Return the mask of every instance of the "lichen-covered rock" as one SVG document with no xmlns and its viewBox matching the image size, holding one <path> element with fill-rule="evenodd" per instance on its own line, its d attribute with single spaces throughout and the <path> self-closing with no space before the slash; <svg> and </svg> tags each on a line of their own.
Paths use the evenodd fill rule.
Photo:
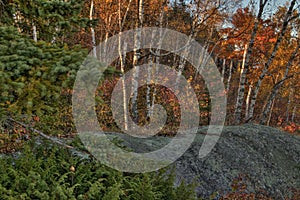
<svg viewBox="0 0 300 200">
<path fill-rule="evenodd" d="M 205 198 L 213 194 L 224 195 L 232 190 L 231 185 L 234 179 L 242 174 L 247 176 L 247 191 L 255 193 L 263 191 L 276 199 L 280 199 L 288 194 L 292 188 L 296 188 L 300 189 L 300 138 L 270 127 L 252 124 L 247 124 L 239 126 L 232 126 L 224 127 L 221 137 L 214 148 L 207 157 L 200 159 L 198 155 L 207 127 L 200 128 L 194 142 L 184 155 L 175 162 L 177 180 L 175 184 L 178 184 L 182 179 L 186 182 L 196 181 L 198 185 L 196 189 L 198 195 Z M 122 135 L 125 145 L 137 152 L 145 152 L 152 151 L 163 146 L 169 142 L 170 138 L 158 136 L 151 139 L 135 139 Z"/>
</svg>

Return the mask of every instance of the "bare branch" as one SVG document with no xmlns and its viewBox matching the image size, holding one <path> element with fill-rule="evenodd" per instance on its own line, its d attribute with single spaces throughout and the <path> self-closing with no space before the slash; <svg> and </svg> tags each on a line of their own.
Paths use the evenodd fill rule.
<svg viewBox="0 0 300 200">
<path fill-rule="evenodd" d="M 8 118 L 8 120 L 9 120 L 24 127 L 25 128 L 26 128 L 38 134 L 44 138 L 48 139 L 49 140 L 53 141 L 53 142 L 65 147 L 72 149 L 75 147 L 73 147 L 68 145 L 62 142 L 58 139 L 54 137 L 51 137 L 43 133 L 43 132 L 36 129 L 35 129 L 29 125 L 26 124 L 15 120 L 11 118 Z"/>
</svg>

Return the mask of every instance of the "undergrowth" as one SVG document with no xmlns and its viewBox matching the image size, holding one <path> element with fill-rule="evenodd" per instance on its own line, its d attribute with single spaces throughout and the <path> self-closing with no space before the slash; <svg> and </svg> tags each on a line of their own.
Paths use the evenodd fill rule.
<svg viewBox="0 0 300 200">
<path fill-rule="evenodd" d="M 130 174 L 117 171 L 107 167 L 91 159 L 84 159 L 74 156 L 67 150 L 52 144 L 34 145 L 34 141 L 29 144 L 25 144 L 21 153 L 14 153 L 14 156 L 10 155 L 6 155 L 1 158 L 0 171 L 0 195 L 1 199 L 41 199 L 45 200 L 50 199 L 101 199 L 106 200 L 129 199 L 168 199 L 173 200 L 188 199 L 195 199 L 194 185 L 187 185 L 183 183 L 177 187 L 174 187 L 174 173 L 170 174 L 162 170 L 160 172 L 141 174 Z"/>
</svg>

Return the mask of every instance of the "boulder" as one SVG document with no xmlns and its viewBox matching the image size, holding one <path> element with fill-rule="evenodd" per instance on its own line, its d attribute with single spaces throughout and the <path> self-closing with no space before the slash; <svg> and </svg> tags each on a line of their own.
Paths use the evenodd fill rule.
<svg viewBox="0 0 300 200">
<path fill-rule="evenodd" d="M 293 188 L 300 189 L 300 137 L 294 136 L 275 128 L 253 124 L 247 124 L 239 126 L 230 126 L 224 127 L 221 137 L 211 152 L 204 158 L 199 158 L 199 150 L 204 139 L 207 127 L 200 127 L 193 143 L 187 151 L 174 163 L 176 176 L 176 181 L 175 185 L 177 185 L 183 180 L 187 183 L 196 182 L 197 186 L 196 191 L 199 196 L 206 198 L 212 195 L 220 196 L 232 191 L 232 186 L 233 181 L 242 175 L 245 179 L 244 181 L 247 186 L 245 192 L 254 193 L 263 192 L 276 199 L 281 199 L 289 194 Z M 136 152 L 149 152 L 164 146 L 173 138 L 167 137 L 157 136 L 146 139 L 137 139 L 123 134 L 111 133 L 110 135 L 121 137 L 124 145 Z"/>
</svg>

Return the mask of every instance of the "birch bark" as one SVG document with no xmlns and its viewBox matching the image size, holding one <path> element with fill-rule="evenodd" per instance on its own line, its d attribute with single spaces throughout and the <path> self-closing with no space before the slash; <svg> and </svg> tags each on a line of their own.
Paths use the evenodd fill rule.
<svg viewBox="0 0 300 200">
<path fill-rule="evenodd" d="M 128 5 L 126 13 L 123 20 L 122 21 L 121 10 L 121 0 L 119 0 L 118 5 L 118 14 L 119 32 L 120 30 L 118 41 L 118 49 L 120 62 L 121 74 L 122 75 L 121 80 L 122 86 L 123 100 L 122 104 L 123 102 L 124 121 L 124 130 L 127 131 L 128 129 L 128 112 L 126 102 L 126 95 L 127 95 L 126 91 L 126 87 L 124 78 L 125 70 L 126 51 L 127 47 L 125 46 L 128 44 L 124 44 L 123 49 L 122 46 L 122 41 L 121 41 L 123 25 L 127 15 L 127 12 L 130 6 L 131 0 L 130 1 Z M 108 37 L 108 34 L 105 36 Z"/>
<path fill-rule="evenodd" d="M 247 56 L 248 46 L 246 43 L 243 56 L 243 59 L 240 72 L 240 77 L 238 93 L 235 108 L 235 117 L 236 123 L 240 123 L 242 107 L 244 98 L 245 84 L 247 72 L 247 68 L 246 70 L 245 67 Z"/>
<path fill-rule="evenodd" d="M 138 122 L 138 104 L 137 100 L 138 94 L 138 89 L 139 69 L 138 62 L 141 55 L 140 54 L 140 45 L 141 35 L 141 31 L 140 29 L 135 33 L 134 38 L 134 48 L 133 53 L 134 51 L 133 62 L 133 69 L 134 73 L 133 74 L 132 89 L 133 93 L 132 102 L 132 111 L 133 121 Z M 138 22 L 136 26 L 136 28 L 142 28 L 143 24 L 143 18 L 144 8 L 143 4 L 144 4 L 143 0 L 138 0 Z"/>
<path fill-rule="evenodd" d="M 258 83 L 257 81 L 254 91 L 253 89 L 253 94 L 251 98 L 251 100 L 249 112 L 248 117 L 246 120 L 253 118 L 256 101 L 258 94 L 259 91 L 262 84 L 262 82 L 269 70 L 269 68 L 275 57 L 280 45 L 282 40 L 286 33 L 291 16 L 293 12 L 294 7 L 296 3 L 296 0 L 292 0 L 290 6 L 286 15 L 285 16 L 282 27 L 279 37 L 278 37 L 272 52 L 271 55 L 268 60 L 264 66 L 264 68 L 260 76 L 259 75 Z"/>
<path fill-rule="evenodd" d="M 246 78 L 249 67 L 250 61 L 250 57 L 251 57 L 254 45 L 254 43 L 257 33 L 259 25 L 260 20 L 261 21 L 265 6 L 269 0 L 260 0 L 258 14 L 255 21 L 253 30 L 251 34 L 251 38 L 246 52 L 244 68 L 243 72 L 241 74 L 239 85 L 237 100 L 235 110 L 235 123 L 238 124 L 241 122 L 242 107 L 243 105 L 245 89 Z"/>
<path fill-rule="evenodd" d="M 37 29 L 35 24 L 33 21 L 32 25 L 33 33 L 33 39 L 36 43 L 37 41 Z"/>
<path fill-rule="evenodd" d="M 229 76 L 228 77 L 226 89 L 227 93 L 229 92 L 231 79 L 232 77 L 233 62 L 231 59 L 230 63 Z"/>
<path fill-rule="evenodd" d="M 91 33 L 92 41 L 92 45 L 93 57 L 97 58 L 96 45 L 95 32 L 93 27 L 91 27 Z M 91 21 L 93 18 L 94 2 L 95 1 L 91 0 L 90 12 L 89 17 Z"/>
<path fill-rule="evenodd" d="M 249 108 L 250 99 L 252 91 L 252 86 L 253 88 L 252 83 L 250 83 L 247 96 L 246 101 L 246 107 L 245 118 L 248 118 L 248 114 Z"/>
</svg>

